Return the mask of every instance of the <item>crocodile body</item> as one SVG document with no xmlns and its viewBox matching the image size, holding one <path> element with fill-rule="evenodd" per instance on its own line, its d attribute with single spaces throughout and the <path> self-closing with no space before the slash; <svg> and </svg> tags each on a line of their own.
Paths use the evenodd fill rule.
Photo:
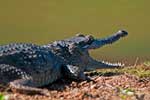
<svg viewBox="0 0 150 100">
<path fill-rule="evenodd" d="M 14 89 L 16 91 L 27 90 L 23 92 L 27 92 L 32 91 L 39 93 L 44 93 L 42 89 L 38 89 L 35 87 L 40 87 L 44 85 L 46 85 L 53 82 L 58 79 L 62 77 L 61 72 L 61 68 L 62 64 L 61 60 L 48 49 L 37 45 L 31 44 L 23 44 L 19 43 L 21 44 L 11 44 L 3 46 L 0 46 L 0 76 L 2 83 L 10 83 L 10 87 Z"/>
<path fill-rule="evenodd" d="M 62 77 L 69 77 L 69 78 L 85 80 L 86 78 L 84 74 L 84 71 L 88 71 L 97 69 L 106 68 L 111 68 L 123 66 L 119 63 L 113 64 L 95 60 L 91 57 L 90 56 L 88 51 L 92 49 L 96 49 L 102 47 L 103 45 L 110 44 L 118 40 L 122 37 L 126 36 L 128 33 L 125 31 L 118 31 L 117 33 L 107 38 L 101 39 L 96 39 L 92 36 L 85 36 L 80 34 L 74 37 L 68 39 L 57 41 L 54 42 L 46 45 L 40 46 L 33 44 L 21 44 L 23 43 L 4 45 L 5 46 L 0 46 L 0 76 L 2 83 L 10 83 L 10 86 L 14 92 L 15 91 L 24 92 L 46 94 L 47 96 L 47 91 L 43 91 L 42 89 L 37 88 L 48 84 L 53 82 Z"/>
</svg>

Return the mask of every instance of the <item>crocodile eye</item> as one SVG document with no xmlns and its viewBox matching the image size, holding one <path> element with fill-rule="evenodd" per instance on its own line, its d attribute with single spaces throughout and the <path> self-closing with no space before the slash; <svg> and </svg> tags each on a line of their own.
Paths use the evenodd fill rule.
<svg viewBox="0 0 150 100">
<path fill-rule="evenodd" d="M 79 33 L 75 35 L 78 37 L 86 37 L 81 33 Z"/>
<path fill-rule="evenodd" d="M 90 40 L 94 40 L 94 37 L 91 35 L 87 35 L 86 38 L 88 38 Z"/>
<path fill-rule="evenodd" d="M 86 35 L 87 41 L 85 42 L 90 43 L 94 40 L 94 37 L 91 35 L 87 35 L 87 37 Z"/>
</svg>

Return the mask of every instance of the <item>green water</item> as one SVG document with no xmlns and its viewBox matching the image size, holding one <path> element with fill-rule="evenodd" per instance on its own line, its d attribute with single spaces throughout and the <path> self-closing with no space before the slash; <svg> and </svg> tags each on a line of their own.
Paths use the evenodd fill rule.
<svg viewBox="0 0 150 100">
<path fill-rule="evenodd" d="M 115 57 L 122 56 L 120 57 L 130 56 L 128 57 L 137 56 L 145 56 L 149 57 L 150 55 L 150 8 L 149 3 L 150 5 L 150 0 L 1 0 L 0 3 L 0 44 L 6 44 L 12 42 L 30 42 L 38 44 L 44 44 L 56 40 L 67 38 L 74 35 L 79 32 L 87 34 L 91 34 L 97 37 L 104 37 L 110 35 L 115 32 L 119 29 L 125 29 L 129 32 L 129 36 L 110 46 L 105 46 L 104 48 L 93 51 L 92 50 L 92 54 L 97 57 L 102 56 L 110 57 L 115 56 Z"/>
</svg>

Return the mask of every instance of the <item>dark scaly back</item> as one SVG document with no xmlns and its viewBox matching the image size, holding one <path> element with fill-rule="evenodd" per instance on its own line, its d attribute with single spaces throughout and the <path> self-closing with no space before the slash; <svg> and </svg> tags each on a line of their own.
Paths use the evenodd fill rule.
<svg viewBox="0 0 150 100">
<path fill-rule="evenodd" d="M 37 46 L 39 45 L 32 44 L 14 43 L 13 44 L 3 45 L 5 46 L 0 46 L 0 64 L 6 64 L 14 66 L 29 72 L 33 70 L 33 71 L 35 70 L 40 71 L 40 69 L 43 70 L 52 69 L 52 68 L 56 63 L 53 62 L 57 59 L 48 49 L 47 49 L 43 47 Z"/>
<path fill-rule="evenodd" d="M 8 76 L 7 72 L 10 72 L 12 76 L 14 76 L 13 80 L 14 79 L 15 79 L 17 73 L 17 75 L 20 73 L 25 73 L 25 76 L 30 77 L 31 77 L 31 80 L 32 84 L 30 85 L 41 86 L 46 85 L 53 82 L 63 76 L 61 74 L 61 69 L 63 62 L 60 58 L 60 57 L 55 56 L 49 49 L 45 47 L 32 44 L 26 44 L 18 43 L 16 44 L 11 44 L 3 46 L 0 46 L 0 65 L 3 65 L 1 66 L 0 67 L 0 74 L 5 74 L 5 72 Z M 24 74 L 22 74 L 18 76 L 20 77 Z M 8 68 L 7 66 L 8 64 Z M 4 71 L 5 70 L 7 71 Z"/>
<path fill-rule="evenodd" d="M 75 34 L 77 35 L 68 39 L 56 41 L 52 43 L 45 45 L 44 46 L 54 47 L 53 46 L 56 48 L 57 47 L 61 47 L 59 46 L 63 47 L 67 47 L 71 44 L 75 44 L 81 47 L 88 45 L 90 45 L 94 40 L 94 39 L 91 35 L 87 35 L 85 36 L 82 34 Z"/>
</svg>

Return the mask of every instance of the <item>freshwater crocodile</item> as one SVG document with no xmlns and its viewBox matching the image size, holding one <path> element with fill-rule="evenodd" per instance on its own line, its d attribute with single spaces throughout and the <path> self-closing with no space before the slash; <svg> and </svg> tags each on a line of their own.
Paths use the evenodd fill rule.
<svg viewBox="0 0 150 100">
<path fill-rule="evenodd" d="M 103 45 L 110 44 L 127 35 L 128 34 L 126 31 L 120 30 L 115 34 L 107 38 L 101 39 L 95 39 L 94 37 L 90 36 L 85 36 L 81 34 L 79 34 L 76 36 L 68 39 L 57 41 L 54 42 L 46 45 L 41 46 L 33 44 L 18 43 L 14 43 L 2 46 L 0 46 L 0 82 L 3 83 L 8 83 L 10 84 L 10 88 L 14 91 L 26 93 L 37 93 L 41 94 L 48 95 L 48 91 L 42 89 L 36 88 L 52 83 L 58 79 L 61 79 L 62 77 L 66 77 L 74 79 L 78 79 L 85 80 L 86 78 L 83 72 L 101 68 L 112 68 L 122 66 L 122 64 L 118 63 L 114 64 L 108 63 L 101 61 L 97 61 L 90 57 L 88 50 L 102 47 Z"/>
</svg>

